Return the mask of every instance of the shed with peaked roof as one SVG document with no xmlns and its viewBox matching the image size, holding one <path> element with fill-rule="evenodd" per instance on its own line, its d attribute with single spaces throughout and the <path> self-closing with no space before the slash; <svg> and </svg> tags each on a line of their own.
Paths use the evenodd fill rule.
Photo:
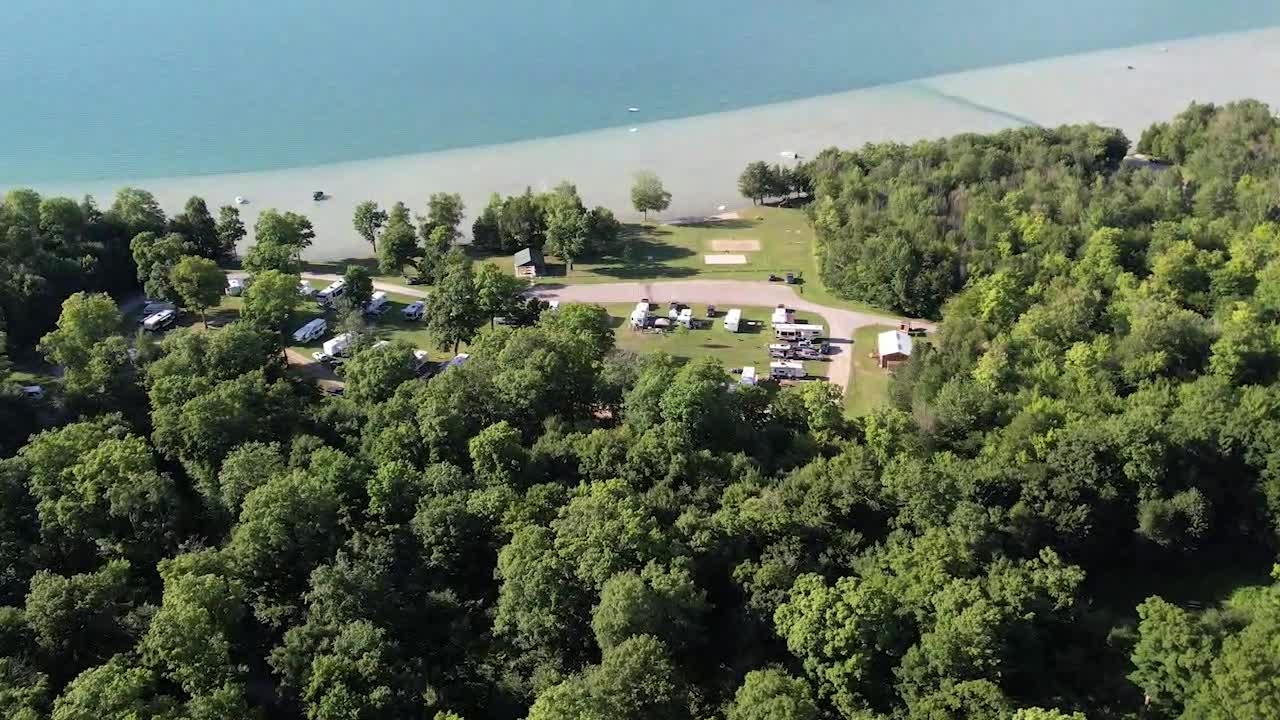
<svg viewBox="0 0 1280 720">
<path fill-rule="evenodd" d="M 537 277 L 543 274 L 545 268 L 544 259 L 541 251 L 536 248 L 525 248 L 514 254 L 513 259 L 515 274 L 521 277 Z"/>
</svg>

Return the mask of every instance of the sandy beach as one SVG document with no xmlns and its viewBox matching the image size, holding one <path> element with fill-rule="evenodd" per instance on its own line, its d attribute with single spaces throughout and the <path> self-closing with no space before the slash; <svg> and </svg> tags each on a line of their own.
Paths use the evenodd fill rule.
<svg viewBox="0 0 1280 720">
<path fill-rule="evenodd" d="M 259 211 L 271 207 L 304 213 L 313 220 L 317 236 L 308 258 L 329 259 L 369 255 L 369 247 L 352 231 L 351 216 L 356 203 L 370 199 L 389 205 L 400 199 L 420 213 L 430 192 L 461 192 L 469 211 L 484 206 L 490 193 L 547 189 L 565 179 L 575 183 L 587 203 L 607 205 L 624 218 L 634 217 L 628 200 L 632 173 L 645 168 L 659 173 L 674 199 L 664 218 L 711 214 L 718 205 L 741 206 L 735 182 L 744 164 L 753 160 L 784 161 L 779 153 L 789 151 L 808 156 L 828 146 L 850 147 L 873 141 L 931 138 L 965 131 L 982 132 L 1027 124 L 1047 126 L 1091 121 L 1122 128 L 1134 142 L 1149 123 L 1168 118 L 1193 101 L 1220 103 L 1250 97 L 1280 105 L 1280 27 L 1085 54 L 935 77 L 904 83 L 678 120 L 628 126 L 587 133 L 507 144 L 284 170 L 192 177 L 139 179 L 37 186 L 41 193 L 74 196 L 92 192 L 104 206 L 119 187 L 133 185 L 153 191 L 167 211 L 177 211 L 191 194 L 202 195 L 214 209 L 240 195 L 250 200 L 241 209 L 250 228 Z M 310 199 L 314 190 L 323 190 L 331 197 L 319 203 Z"/>
</svg>

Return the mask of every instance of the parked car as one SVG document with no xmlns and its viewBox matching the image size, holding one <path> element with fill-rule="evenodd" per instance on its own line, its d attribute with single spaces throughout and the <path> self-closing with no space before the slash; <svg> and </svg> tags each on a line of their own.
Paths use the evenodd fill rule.
<svg viewBox="0 0 1280 720">
<path fill-rule="evenodd" d="M 715 305 L 710 305 L 710 303 L 707 307 L 707 317 L 713 318 L 717 316 L 717 309 Z"/>
</svg>

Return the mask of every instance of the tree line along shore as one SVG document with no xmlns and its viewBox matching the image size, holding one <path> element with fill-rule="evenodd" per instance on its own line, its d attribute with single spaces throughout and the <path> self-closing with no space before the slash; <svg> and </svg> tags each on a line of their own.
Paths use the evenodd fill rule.
<svg viewBox="0 0 1280 720">
<path fill-rule="evenodd" d="M 300 256 L 314 232 L 303 215 L 264 211 L 241 265 L 254 275 L 238 321 L 132 342 L 115 300 L 143 290 L 199 312 L 211 306 L 244 228 L 233 205 L 212 213 L 198 197 L 170 219 L 144 190 L 124 189 L 109 206 L 13 190 L 0 206 L 0 300 L 10 356 L 45 355 L 62 369 L 55 398 L 24 397 L 5 359 L 0 371 L 0 714 L 24 720 L 278 718 L 905 720 L 1211 719 L 1280 717 L 1280 564 L 1280 120 L 1261 102 L 1196 105 L 1131 140 L 1115 129 L 1076 125 L 826 151 L 786 169 L 756 163 L 744 170 L 739 190 L 754 201 L 804 196 L 825 287 L 842 297 L 941 320 L 938 332 L 892 372 L 888 405 L 848 418 L 830 386 L 731 386 L 720 363 L 619 352 L 604 308 L 570 304 L 511 328 L 486 321 L 520 297 L 522 282 L 456 248 L 461 203 L 448 193 L 430 196 L 419 218 L 404 205 L 360 207 L 352 229 L 367 235 L 383 272 L 405 272 L 431 285 L 429 326 L 441 348 L 467 342 L 471 360 L 423 381 L 394 344 L 357 351 L 344 397 L 327 397 L 284 363 L 282 325 L 298 295 Z M 572 260 L 624 240 L 608 210 L 588 207 L 570 185 L 493 200 L 471 228 L 479 243 L 499 253 L 538 245 Z M 355 323 L 370 271 L 353 266 L 341 322 Z M 645 175 L 636 204 L 659 210 L 666 190 Z"/>
</svg>

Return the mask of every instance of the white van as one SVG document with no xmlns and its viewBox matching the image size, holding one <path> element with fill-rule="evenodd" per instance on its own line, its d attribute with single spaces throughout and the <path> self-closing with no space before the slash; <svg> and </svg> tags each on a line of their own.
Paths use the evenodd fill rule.
<svg viewBox="0 0 1280 720">
<path fill-rule="evenodd" d="M 402 308 L 401 312 L 404 319 L 412 321 L 419 321 L 423 318 L 425 311 L 425 301 L 418 300 Z"/>
<path fill-rule="evenodd" d="M 382 314 L 389 308 L 389 300 L 385 291 L 376 291 L 371 295 L 371 299 L 364 309 L 365 314 L 377 316 Z"/>
<path fill-rule="evenodd" d="M 176 311 L 172 310 L 164 310 L 147 317 L 142 324 L 144 330 L 154 332 L 166 329 L 174 324 L 176 320 Z"/>
<path fill-rule="evenodd" d="M 333 282 L 325 288 L 318 292 L 315 297 L 317 302 L 324 306 L 339 298 L 345 293 L 345 281 L 340 279 Z"/>
<path fill-rule="evenodd" d="M 307 323 L 296 331 L 293 335 L 294 341 L 298 343 L 304 343 L 313 341 L 323 336 L 327 330 L 327 323 L 325 319 L 321 318 L 315 318 Z"/>
</svg>

